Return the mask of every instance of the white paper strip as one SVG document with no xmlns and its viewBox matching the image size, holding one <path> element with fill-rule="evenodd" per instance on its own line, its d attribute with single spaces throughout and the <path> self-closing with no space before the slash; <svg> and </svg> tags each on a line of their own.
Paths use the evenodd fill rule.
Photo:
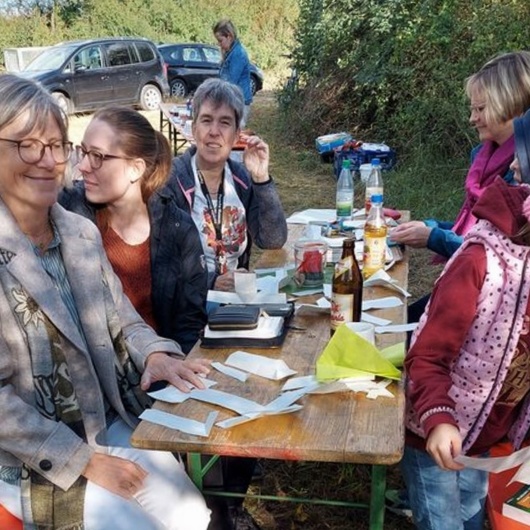
<svg viewBox="0 0 530 530">
<path fill-rule="evenodd" d="M 217 412 L 210 412 L 205 423 L 171 414 L 163 411 L 152 409 L 147 409 L 140 414 L 140 419 L 147 421 L 173 429 L 199 436 L 205 437 L 209 436 L 212 427 L 218 414 Z"/>
<path fill-rule="evenodd" d="M 288 413 L 295 412 L 303 408 L 301 405 L 293 405 L 281 410 L 260 413 L 250 414 L 228 419 L 217 423 L 216 426 L 224 429 L 233 427 L 259 418 L 264 416 L 284 414 Z"/>
<path fill-rule="evenodd" d="M 397 333 L 410 331 L 414 331 L 419 323 L 409 323 L 411 324 L 395 325 L 389 325 L 381 327 L 376 327 L 375 330 L 376 333 Z"/>
<path fill-rule="evenodd" d="M 403 305 L 403 303 L 398 297 L 393 296 L 370 300 L 363 300 L 362 305 L 362 310 L 365 311 L 372 309 L 380 309 L 397 307 Z"/>
<path fill-rule="evenodd" d="M 226 364 L 268 379 L 278 380 L 297 373 L 295 370 L 290 369 L 284 361 L 280 359 L 271 359 L 263 356 L 252 354 L 242 351 L 236 351 L 229 356 L 225 362 Z"/>
<path fill-rule="evenodd" d="M 368 313 L 362 312 L 361 316 L 361 320 L 372 324 L 376 326 L 386 326 L 392 323 L 392 321 L 387 319 L 379 318 L 381 317 L 376 317 Z"/>
<path fill-rule="evenodd" d="M 310 386 L 318 382 L 315 375 L 309 375 L 305 376 L 293 377 L 286 381 L 282 388 L 282 392 L 283 391 L 293 390 Z"/>
<path fill-rule="evenodd" d="M 249 374 L 231 367 L 226 366 L 219 362 L 211 362 L 211 366 L 220 372 L 228 376 L 236 379 L 244 383 L 248 378 Z"/>
<path fill-rule="evenodd" d="M 195 390 L 191 392 L 191 397 L 196 400 L 221 406 L 229 409 L 240 414 L 259 412 L 264 410 L 263 406 L 253 401 L 226 392 L 208 389 L 204 390 Z"/>
<path fill-rule="evenodd" d="M 317 389 L 320 383 L 316 382 L 311 385 L 305 387 L 290 391 L 285 392 L 281 394 L 271 402 L 265 406 L 265 410 L 270 411 L 275 411 L 284 409 L 291 405 L 303 396 L 308 393 L 312 390 Z"/>
<path fill-rule="evenodd" d="M 164 388 L 153 392 L 148 392 L 148 395 L 154 399 L 170 403 L 181 403 L 190 397 L 190 392 L 186 393 L 181 391 L 172 385 L 168 385 Z M 210 380 L 203 377 L 199 377 L 207 389 L 217 384 L 216 381 Z M 187 381 L 183 381 L 188 387 L 190 391 L 195 388 L 192 384 Z"/>
<path fill-rule="evenodd" d="M 505 471 L 516 467 L 521 466 L 510 482 L 520 482 L 526 484 L 530 484 L 530 447 L 518 450 L 507 456 L 483 458 L 477 457 L 470 457 L 462 455 L 455 458 L 456 461 L 468 467 L 495 473 Z"/>
</svg>

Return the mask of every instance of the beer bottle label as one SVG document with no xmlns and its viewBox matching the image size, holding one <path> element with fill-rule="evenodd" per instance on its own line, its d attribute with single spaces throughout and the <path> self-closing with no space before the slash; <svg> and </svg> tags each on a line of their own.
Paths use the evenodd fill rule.
<svg viewBox="0 0 530 530">
<path fill-rule="evenodd" d="M 354 294 L 344 294 L 332 293 L 331 308 L 331 329 L 335 330 L 343 323 L 352 321 L 354 304 Z"/>
<path fill-rule="evenodd" d="M 346 256 L 345 258 L 341 258 L 336 264 L 335 269 L 335 277 L 339 276 L 343 274 L 347 271 L 353 268 L 353 257 L 351 256 Z"/>
</svg>

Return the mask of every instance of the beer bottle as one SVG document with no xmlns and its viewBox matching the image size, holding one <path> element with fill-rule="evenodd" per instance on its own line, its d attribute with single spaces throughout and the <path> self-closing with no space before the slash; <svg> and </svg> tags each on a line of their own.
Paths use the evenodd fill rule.
<svg viewBox="0 0 530 530">
<path fill-rule="evenodd" d="M 348 238 L 343 243 L 343 249 L 341 258 L 336 264 L 332 282 L 331 319 L 331 335 L 342 323 L 349 322 L 360 321 L 361 317 L 362 295 L 363 281 L 359 266 L 355 256 L 354 247 L 354 239 Z"/>
<path fill-rule="evenodd" d="M 386 246 L 387 228 L 382 208 L 383 204 L 381 195 L 372 195 L 372 207 L 366 221 L 364 232 L 363 272 L 363 278 L 367 278 L 380 269 L 384 269 L 386 258 Z"/>
</svg>

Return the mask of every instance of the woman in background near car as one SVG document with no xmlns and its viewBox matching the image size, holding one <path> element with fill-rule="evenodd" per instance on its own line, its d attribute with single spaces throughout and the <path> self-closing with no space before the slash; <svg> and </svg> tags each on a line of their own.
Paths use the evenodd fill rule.
<svg viewBox="0 0 530 530">
<path fill-rule="evenodd" d="M 246 139 L 247 144 L 243 154 L 244 165 L 229 159 L 233 147 L 239 136 L 244 104 L 241 92 L 236 86 L 220 79 L 207 79 L 196 91 L 193 100 L 193 115 L 192 130 L 196 144 L 188 149 L 184 154 L 174 159 L 168 186 L 173 191 L 178 205 L 190 213 L 200 233 L 208 269 L 210 290 L 234 291 L 234 270 L 241 268 L 248 269 L 252 241 L 260 248 L 269 249 L 281 248 L 287 239 L 287 227 L 281 203 L 273 180 L 269 174 L 269 149 L 267 144 L 257 136 L 251 136 Z"/>
<path fill-rule="evenodd" d="M 250 63 L 247 52 L 238 38 L 235 26 L 231 20 L 227 19 L 222 19 L 216 23 L 212 30 L 221 50 L 223 57 L 219 74 L 220 78 L 236 85 L 240 88 L 243 94 L 245 106 L 242 118 L 241 117 L 240 128 L 244 128 L 248 122 L 250 110 L 250 106 L 253 98 L 250 79 Z"/>
<path fill-rule="evenodd" d="M 60 201 L 65 207 L 94 221 L 100 230 L 108 257 L 123 285 L 124 291 L 140 314 L 160 335 L 177 341 L 187 354 L 197 340 L 206 322 L 207 273 L 199 235 L 191 217 L 177 205 L 171 193 L 165 187 L 171 166 L 172 154 L 166 138 L 154 129 L 146 118 L 135 110 L 123 107 L 108 107 L 96 113 L 87 128 L 81 146 L 77 146 L 78 168 L 84 179 L 62 193 Z"/>
<path fill-rule="evenodd" d="M 0 502 L 14 510 L 16 516 L 24 521 L 24 528 L 115 530 L 138 528 L 145 530 L 206 530 L 210 517 L 203 498 L 186 474 L 184 466 L 170 453 L 132 448 L 129 440 L 139 415 L 150 402 L 144 392 L 154 381 L 165 380 L 186 391 L 185 380 L 202 389 L 203 385 L 198 375 L 207 375 L 210 364 L 203 360 L 186 361 L 176 342 L 158 336 L 140 317 L 122 291 L 121 284 L 108 262 L 98 229 L 89 220 L 67 211 L 56 203 L 72 148 L 67 136 L 67 120 L 53 97 L 35 82 L 7 74 L 0 76 L 0 276 L 0 452 Z"/>
</svg>

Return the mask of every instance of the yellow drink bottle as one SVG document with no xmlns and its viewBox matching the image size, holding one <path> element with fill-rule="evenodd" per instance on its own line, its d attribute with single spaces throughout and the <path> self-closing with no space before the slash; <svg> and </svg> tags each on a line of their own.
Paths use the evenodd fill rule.
<svg viewBox="0 0 530 530">
<path fill-rule="evenodd" d="M 369 277 L 377 271 L 384 268 L 386 259 L 386 246 L 387 228 L 384 217 L 383 210 L 382 195 L 372 195 L 371 200 L 371 208 L 365 224 L 364 233 L 363 270 L 363 276 L 365 279 Z"/>
</svg>

